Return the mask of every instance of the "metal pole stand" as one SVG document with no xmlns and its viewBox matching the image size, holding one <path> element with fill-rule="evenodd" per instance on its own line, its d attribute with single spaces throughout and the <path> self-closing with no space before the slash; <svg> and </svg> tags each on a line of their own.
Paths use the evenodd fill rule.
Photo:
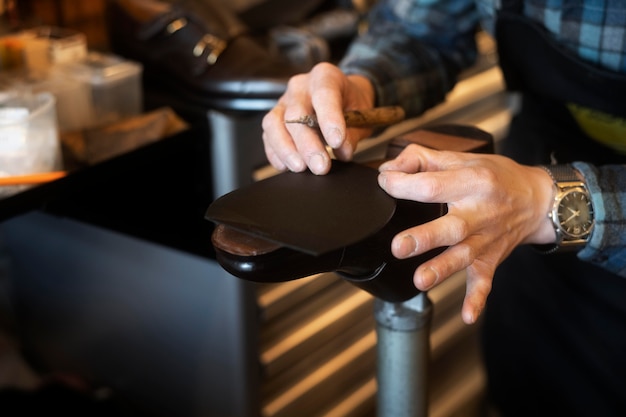
<svg viewBox="0 0 626 417">
<path fill-rule="evenodd" d="M 432 304 L 426 292 L 421 292 L 416 297 L 401 303 L 388 302 L 377 298 L 374 305 L 374 312 L 376 321 L 378 366 L 377 371 L 378 393 L 378 417 L 426 417 L 428 413 L 428 369 L 430 354 L 430 329 L 432 317 Z"/>
</svg>

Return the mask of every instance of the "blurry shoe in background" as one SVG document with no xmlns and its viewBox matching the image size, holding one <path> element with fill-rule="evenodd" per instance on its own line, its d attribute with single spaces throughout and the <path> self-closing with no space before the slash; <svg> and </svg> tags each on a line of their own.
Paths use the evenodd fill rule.
<svg viewBox="0 0 626 417">
<path fill-rule="evenodd" d="M 112 52 L 143 65 L 144 82 L 145 88 L 155 88 L 172 94 L 187 101 L 211 107 L 230 107 L 233 100 L 277 99 L 284 91 L 289 77 L 298 71 L 283 60 L 272 54 L 255 39 L 247 34 L 245 25 L 233 14 L 214 0 L 111 0 L 107 6 L 107 29 Z"/>
</svg>

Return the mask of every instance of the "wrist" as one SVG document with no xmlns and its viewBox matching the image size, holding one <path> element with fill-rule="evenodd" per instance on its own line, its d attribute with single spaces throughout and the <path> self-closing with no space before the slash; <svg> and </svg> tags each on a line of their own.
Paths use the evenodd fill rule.
<svg viewBox="0 0 626 417">
<path fill-rule="evenodd" d="M 532 177 L 536 186 L 537 203 L 536 206 L 538 208 L 536 226 L 533 232 L 527 238 L 524 243 L 537 244 L 550 244 L 556 242 L 556 233 L 550 215 L 557 190 L 556 186 L 551 176 L 542 167 L 531 167 Z"/>
</svg>

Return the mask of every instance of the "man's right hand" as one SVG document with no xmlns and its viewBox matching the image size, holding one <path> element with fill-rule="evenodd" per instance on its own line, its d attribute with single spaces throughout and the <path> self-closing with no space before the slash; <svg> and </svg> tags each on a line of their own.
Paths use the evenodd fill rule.
<svg viewBox="0 0 626 417">
<path fill-rule="evenodd" d="M 367 78 L 357 75 L 346 76 L 338 67 L 328 63 L 322 63 L 315 66 L 309 73 L 297 75 L 290 80 L 286 91 L 275 106 L 264 118 L 262 123 L 265 152 L 269 162 L 277 169 L 282 171 L 287 170 L 298 172 L 308 169 L 315 174 L 322 175 L 330 171 L 331 159 L 326 147 L 330 145 L 336 158 L 342 160 L 351 160 L 358 141 L 371 134 L 371 129 L 347 129 L 343 114 L 344 110 L 355 110 L 373 108 L 375 99 L 373 86 Z M 285 120 L 295 120 L 307 115 L 316 115 L 319 126 L 319 131 L 304 124 L 294 123 L 285 124 Z"/>
</svg>

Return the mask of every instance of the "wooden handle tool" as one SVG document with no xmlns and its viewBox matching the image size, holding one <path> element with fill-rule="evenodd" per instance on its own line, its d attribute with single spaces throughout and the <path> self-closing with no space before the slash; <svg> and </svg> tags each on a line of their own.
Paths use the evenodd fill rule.
<svg viewBox="0 0 626 417">
<path fill-rule="evenodd" d="M 405 112 L 400 106 L 390 106 L 388 107 L 378 107 L 369 109 L 357 110 L 351 110 L 344 112 L 344 117 L 348 128 L 370 128 L 391 125 L 402 121 L 405 117 Z M 306 125 L 313 128 L 319 128 L 319 126 L 316 115 L 306 115 L 296 119 L 290 120 L 286 120 L 285 123 L 297 123 Z"/>
</svg>

